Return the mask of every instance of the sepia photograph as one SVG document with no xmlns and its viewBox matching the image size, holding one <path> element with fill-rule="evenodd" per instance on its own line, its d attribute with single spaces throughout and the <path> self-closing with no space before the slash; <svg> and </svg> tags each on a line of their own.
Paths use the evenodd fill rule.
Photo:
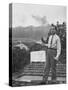
<svg viewBox="0 0 68 90">
<path fill-rule="evenodd" d="M 66 84 L 66 30 L 67 24 L 66 19 L 66 6 L 52 5 L 33 4 L 16 3 L 13 3 L 9 4 L 9 82 L 10 84 L 8 85 L 15 87 L 26 86 L 43 85 L 47 85 L 62 84 Z"/>
</svg>

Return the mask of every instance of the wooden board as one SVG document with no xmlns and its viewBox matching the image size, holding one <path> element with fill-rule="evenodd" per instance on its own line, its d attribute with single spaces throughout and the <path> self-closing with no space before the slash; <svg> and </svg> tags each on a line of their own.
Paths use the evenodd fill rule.
<svg viewBox="0 0 68 90">
<path fill-rule="evenodd" d="M 30 62 L 45 62 L 46 60 L 46 51 L 42 50 L 40 51 L 34 51 L 30 53 Z"/>
</svg>

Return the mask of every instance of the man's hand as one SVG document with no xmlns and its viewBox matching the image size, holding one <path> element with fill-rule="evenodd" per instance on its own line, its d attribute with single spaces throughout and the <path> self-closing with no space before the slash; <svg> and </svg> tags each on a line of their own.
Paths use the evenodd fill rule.
<svg viewBox="0 0 68 90">
<path fill-rule="evenodd" d="M 54 57 L 54 59 L 58 61 L 58 57 Z"/>
</svg>

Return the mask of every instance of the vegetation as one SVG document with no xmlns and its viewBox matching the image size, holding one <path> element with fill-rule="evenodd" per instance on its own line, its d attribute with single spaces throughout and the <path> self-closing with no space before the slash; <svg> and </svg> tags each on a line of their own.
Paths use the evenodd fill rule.
<svg viewBox="0 0 68 90">
<path fill-rule="evenodd" d="M 30 53 L 27 51 L 26 53 L 25 49 L 21 50 L 20 48 L 13 48 L 12 58 L 13 56 L 12 61 L 12 72 L 17 72 L 24 68 L 24 66 L 30 63 Z"/>
</svg>

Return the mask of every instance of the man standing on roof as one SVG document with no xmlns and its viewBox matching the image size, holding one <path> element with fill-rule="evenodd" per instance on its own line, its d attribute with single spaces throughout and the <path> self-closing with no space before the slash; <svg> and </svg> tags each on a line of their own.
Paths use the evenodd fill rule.
<svg viewBox="0 0 68 90">
<path fill-rule="evenodd" d="M 52 83 L 56 83 L 56 61 L 60 60 L 59 59 L 59 58 L 61 51 L 61 45 L 60 38 L 56 33 L 56 31 L 55 26 L 51 26 L 51 35 L 50 35 L 48 40 L 48 44 L 43 44 L 49 48 L 47 48 L 46 59 L 46 63 L 43 77 L 43 83 L 47 83 L 47 81 L 50 69 L 51 67 L 52 77 Z"/>
</svg>

